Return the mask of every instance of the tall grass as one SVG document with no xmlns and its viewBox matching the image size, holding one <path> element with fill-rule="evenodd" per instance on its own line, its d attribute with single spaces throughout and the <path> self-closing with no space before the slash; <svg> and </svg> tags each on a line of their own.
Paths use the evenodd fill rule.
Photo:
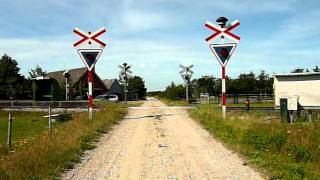
<svg viewBox="0 0 320 180">
<path fill-rule="evenodd" d="M 276 114 L 272 113 L 265 113 L 261 112 L 255 113 L 238 112 L 234 113 L 229 113 L 227 119 L 222 119 L 220 109 L 208 104 L 200 106 L 191 112 L 192 116 L 197 120 L 216 137 L 223 141 L 228 147 L 240 153 L 248 158 L 250 163 L 255 165 L 266 171 L 271 179 L 320 179 L 320 122 L 308 123 L 299 123 L 291 124 L 281 123 Z"/>
<path fill-rule="evenodd" d="M 117 123 L 125 115 L 126 111 L 122 106 L 115 104 L 104 105 L 103 109 L 97 112 L 92 120 L 88 120 L 86 113 L 75 114 L 71 121 L 64 123 L 53 129 L 51 133 L 45 132 L 38 136 L 36 140 L 15 152 L 7 155 L 2 155 L 0 162 L 0 179 L 53 179 L 66 168 L 71 168 L 75 162 L 78 162 L 83 151 L 89 149 L 93 148 L 92 141 L 110 129 L 112 125 Z"/>
</svg>

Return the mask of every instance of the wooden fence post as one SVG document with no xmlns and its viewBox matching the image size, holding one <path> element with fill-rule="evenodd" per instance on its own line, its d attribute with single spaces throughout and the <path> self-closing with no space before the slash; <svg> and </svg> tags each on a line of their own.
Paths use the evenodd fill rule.
<svg viewBox="0 0 320 180">
<path fill-rule="evenodd" d="M 12 145 L 12 122 L 13 118 L 11 113 L 9 113 L 8 120 L 8 129 L 7 144 L 7 148 L 10 149 Z"/>
<path fill-rule="evenodd" d="M 48 127 L 50 133 L 51 130 L 51 107 L 49 104 L 48 113 L 49 117 L 48 118 Z"/>
</svg>

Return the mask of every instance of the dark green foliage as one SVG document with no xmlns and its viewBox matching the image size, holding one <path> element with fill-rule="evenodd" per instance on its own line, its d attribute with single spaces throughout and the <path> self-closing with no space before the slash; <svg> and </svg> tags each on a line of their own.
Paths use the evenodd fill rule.
<svg viewBox="0 0 320 180">
<path fill-rule="evenodd" d="M 46 71 L 42 70 L 42 68 L 38 65 L 33 69 L 32 69 L 28 72 L 29 74 L 29 79 L 31 79 L 41 76 L 45 76 L 47 75 Z"/>
<path fill-rule="evenodd" d="M 185 87 L 182 85 L 175 85 L 173 81 L 170 86 L 168 86 L 164 92 L 160 94 L 160 98 L 161 97 L 173 100 L 180 100 L 184 98 L 185 98 Z"/>
<path fill-rule="evenodd" d="M 198 92 L 199 93 L 208 93 L 212 95 L 218 95 L 220 93 L 221 85 L 221 81 L 211 76 L 203 76 L 203 77 L 196 79 L 192 80 L 192 84 L 196 83 L 197 85 L 196 89 Z"/>
<path fill-rule="evenodd" d="M 272 94 L 273 92 L 273 78 L 266 74 L 264 70 L 262 70 L 260 74 L 257 77 L 252 71 L 248 74 L 240 74 L 238 78 L 234 79 L 227 79 L 227 92 L 233 94 L 258 94 L 263 93 Z"/>
<path fill-rule="evenodd" d="M 293 144 L 288 147 L 288 152 L 292 155 L 296 162 L 307 162 L 312 160 L 312 155 L 311 153 L 307 147 L 295 145 Z"/>
<path fill-rule="evenodd" d="M 285 132 L 270 133 L 266 130 L 264 131 L 261 129 L 249 129 L 245 131 L 243 136 L 242 143 L 243 143 L 249 146 L 253 146 L 256 149 L 260 151 L 265 150 L 277 150 L 279 151 L 287 141 L 287 136 Z"/>
<path fill-rule="evenodd" d="M 142 78 L 138 76 L 134 76 L 133 78 L 129 79 L 128 84 L 128 89 L 129 93 L 133 95 L 137 95 L 138 97 L 138 99 L 145 99 L 147 88 L 146 90 L 145 83 Z"/>
<path fill-rule="evenodd" d="M 21 75 L 19 73 L 20 67 L 19 69 L 17 61 L 5 54 L 1 57 L 0 62 L 0 99 L 26 99 L 31 91 L 30 87 L 30 83 Z"/>
<path fill-rule="evenodd" d="M 227 92 L 230 94 L 258 94 L 263 93 L 272 94 L 273 92 L 273 78 L 266 74 L 264 70 L 262 70 L 260 74 L 257 77 L 252 71 L 248 74 L 241 74 L 236 78 L 233 79 L 229 77 L 226 77 L 227 88 Z M 199 93 L 208 93 L 211 95 L 218 95 L 221 91 L 221 79 L 216 78 L 207 76 L 203 76 L 203 77 L 198 79 L 194 79 L 192 82 L 196 82 L 197 84 L 196 90 L 197 89 Z"/>
</svg>

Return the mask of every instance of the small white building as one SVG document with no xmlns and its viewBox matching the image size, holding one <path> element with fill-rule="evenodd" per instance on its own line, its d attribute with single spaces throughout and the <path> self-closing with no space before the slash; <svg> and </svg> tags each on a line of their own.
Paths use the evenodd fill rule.
<svg viewBox="0 0 320 180">
<path fill-rule="evenodd" d="M 313 72 L 311 73 L 300 73 L 278 74 L 274 74 L 274 88 L 275 104 L 275 108 L 280 108 L 280 98 L 284 98 L 288 99 L 288 107 L 292 104 L 294 111 L 294 107 L 298 104 L 304 109 L 320 109 L 320 72 Z"/>
</svg>

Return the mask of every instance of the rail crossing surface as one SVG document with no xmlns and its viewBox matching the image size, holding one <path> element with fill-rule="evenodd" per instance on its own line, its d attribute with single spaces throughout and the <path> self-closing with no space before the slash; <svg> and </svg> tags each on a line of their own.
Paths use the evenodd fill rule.
<svg viewBox="0 0 320 180">
<path fill-rule="evenodd" d="M 263 177 L 255 170 L 245 165 L 244 161 L 235 153 L 227 149 L 219 142 L 212 138 L 210 134 L 189 117 L 186 108 L 163 108 L 167 106 L 160 101 L 153 99 L 149 99 L 139 108 L 129 108 L 129 114 L 111 132 L 102 137 L 100 142 L 97 143 L 97 148 L 87 152 L 81 163 L 76 165 L 74 169 L 70 170 L 63 175 L 62 179 L 247 179 L 263 179 Z"/>
</svg>

